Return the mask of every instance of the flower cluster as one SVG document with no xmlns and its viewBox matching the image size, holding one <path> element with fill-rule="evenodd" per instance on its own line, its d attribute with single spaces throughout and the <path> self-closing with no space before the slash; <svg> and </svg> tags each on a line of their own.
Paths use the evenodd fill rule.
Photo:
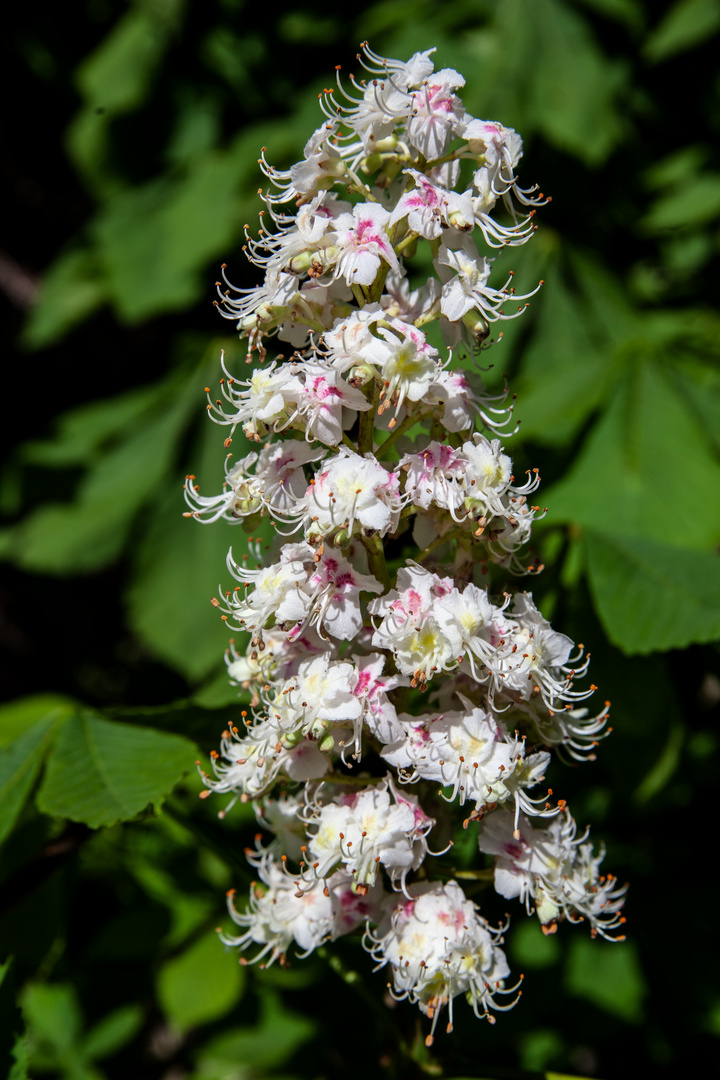
<svg viewBox="0 0 720 1080">
<path fill-rule="evenodd" d="M 284 172 L 259 162 L 269 182 L 259 237 L 248 237 L 245 252 L 265 277 L 256 289 L 220 285 L 219 309 L 247 341 L 251 377 L 240 379 L 224 366 L 220 399 L 207 398 L 210 418 L 228 429 L 226 448 L 239 428 L 255 449 L 227 462 L 223 492 L 207 497 L 187 478 L 187 515 L 207 524 L 221 518 L 274 537 L 264 566 L 228 555 L 228 571 L 237 584 L 212 601 L 246 644 L 227 651 L 228 674 L 248 700 L 212 755 L 213 775 L 202 772 L 206 791 L 224 794 L 253 804 L 260 823 L 274 838 L 247 854 L 259 877 L 246 906 L 228 905 L 240 933 L 222 939 L 255 961 L 284 963 L 293 945 L 305 956 L 324 942 L 359 929 L 377 968 L 388 968 L 392 994 L 416 1003 L 431 1020 L 430 1042 L 445 1006 L 450 1029 L 454 998 L 463 995 L 481 1018 L 514 1005 L 519 991 L 501 947 L 507 924 L 492 928 L 455 879 L 451 842 L 457 823 L 477 830 L 479 851 L 495 858 L 494 888 L 502 898 L 517 898 L 550 934 L 561 921 L 587 921 L 592 934 L 619 940 L 624 889 L 599 871 L 600 861 L 562 800 L 554 804 L 544 781 L 554 748 L 577 761 L 589 760 L 605 730 L 608 707 L 593 716 L 581 705 L 596 687 L 578 685 L 589 667 L 582 648 L 552 628 L 515 577 L 540 569 L 522 555 L 541 509 L 530 501 L 540 482 L 536 470 L 519 482 L 500 438 L 512 433 L 512 405 L 484 387 L 477 362 L 493 323 L 517 317 L 537 288 L 518 296 L 510 279 L 491 286 L 492 249 L 528 242 L 543 195 L 516 178 L 523 142 L 514 130 L 468 115 L 458 94 L 465 81 L 454 69 L 434 70 L 430 49 L 404 62 L 380 58 L 365 45 L 359 59 L 368 77 L 320 96 L 325 119 L 306 145 L 303 160 Z M 416 251 L 424 243 L 437 276 L 417 282 Z M 490 883 L 491 870 L 463 868 L 475 894 Z M 271 337 L 290 344 L 291 355 L 267 359 Z"/>
</svg>

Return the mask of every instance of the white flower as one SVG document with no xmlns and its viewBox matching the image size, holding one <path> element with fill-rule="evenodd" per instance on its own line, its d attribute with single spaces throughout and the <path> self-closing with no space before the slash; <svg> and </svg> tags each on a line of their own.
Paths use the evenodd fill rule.
<svg viewBox="0 0 720 1080">
<path fill-rule="evenodd" d="M 294 421 L 298 417 L 302 418 L 308 441 L 312 437 L 332 447 L 342 440 L 343 410 L 358 412 L 367 411 L 371 406 L 361 391 L 349 385 L 341 379 L 338 371 L 331 366 L 317 361 L 309 361 L 296 368 L 293 380 L 285 392 L 286 400 L 295 402 L 297 408 L 290 420 Z"/>
<path fill-rule="evenodd" d="M 340 153 L 330 140 L 334 126 L 332 122 L 325 122 L 310 138 L 304 148 L 304 160 L 292 166 L 289 172 L 293 190 L 305 196 L 315 194 L 322 188 L 329 187 L 346 172 L 346 166 Z"/>
<path fill-rule="evenodd" d="M 335 224 L 337 231 L 337 242 L 340 252 L 335 273 L 344 277 L 347 283 L 368 286 L 372 284 L 383 260 L 399 275 L 403 272 L 386 231 L 390 218 L 389 212 L 376 203 L 364 203 L 354 207 L 352 213 L 339 215 Z"/>
<path fill-rule="evenodd" d="M 501 940 L 500 931 L 492 931 L 455 881 L 444 883 L 425 883 L 409 887 L 409 899 L 402 900 L 374 931 L 366 932 L 367 947 L 380 967 L 391 964 L 394 996 L 416 1002 L 423 1013 L 432 1019 L 433 1034 L 441 1010 L 447 1005 L 449 1009 L 448 1031 L 452 1030 L 453 999 L 460 994 L 466 995 L 476 1015 L 495 1022 L 488 1009 L 510 1009 L 517 999 L 509 1005 L 498 1005 L 493 996 L 498 993 L 513 993 L 515 988 L 506 991 L 502 982 L 510 973 L 504 953 L 497 945 Z M 425 1040 L 429 1046 L 433 1040 L 432 1034 Z"/>
<path fill-rule="evenodd" d="M 186 477 L 185 492 L 186 501 L 191 508 L 193 517 L 208 524 L 222 517 L 234 523 L 263 509 L 282 521 L 288 511 L 292 511 L 305 492 L 307 485 L 302 466 L 322 459 L 326 451 L 313 449 L 303 440 L 287 440 L 266 445 L 259 453 L 253 452 L 231 465 L 229 456 L 225 463 L 226 477 L 223 492 L 217 496 L 207 497 L 199 495 L 192 476 Z"/>
<path fill-rule="evenodd" d="M 253 683 L 263 686 L 270 681 L 282 680 L 296 673 L 301 663 L 323 653 L 329 655 L 331 660 L 336 658 L 328 642 L 320 638 L 314 629 L 307 629 L 299 633 L 293 627 L 294 633 L 274 628 L 263 631 L 262 637 L 252 638 L 248 643 L 245 655 L 238 654 L 233 638 L 225 657 L 229 677 L 232 682 L 246 687 Z"/>
<path fill-rule="evenodd" d="M 322 784 L 309 806 L 305 819 L 309 825 L 309 853 L 313 860 L 313 872 L 318 877 L 327 877 L 337 866 L 352 876 L 355 890 L 364 894 L 375 882 L 380 865 L 385 868 L 393 882 L 399 881 L 403 886 L 408 872 L 420 865 L 427 850 L 425 839 L 434 822 L 422 812 L 416 799 L 398 795 L 388 777 L 371 787 L 338 795 L 329 803 L 320 798 L 324 791 Z"/>
<path fill-rule="evenodd" d="M 587 920 L 593 937 L 598 934 L 610 940 L 624 940 L 613 933 L 626 921 L 620 914 L 627 886 L 618 888 L 616 877 L 600 875 L 599 868 L 604 856 L 604 851 L 595 857 L 591 845 L 585 842 L 588 832 L 577 838 L 577 825 L 564 807 L 545 829 L 535 828 L 523 815 L 517 823 L 510 814 L 499 811 L 485 818 L 479 838 L 479 850 L 496 856 L 495 888 L 504 898 L 519 898 L 531 914 L 533 901 L 545 933 L 554 933 L 558 919 L 566 918 L 572 922 Z"/>
<path fill-rule="evenodd" d="M 383 326 L 379 328 L 378 335 L 365 344 L 360 354 L 364 361 L 371 363 L 379 370 L 383 383 L 383 397 L 395 401 L 397 410 L 406 398 L 413 402 L 419 401 L 428 390 L 441 370 L 436 349 L 428 344 L 424 334 L 410 324 L 398 320 L 389 327 Z"/>
<path fill-rule="evenodd" d="M 465 110 L 460 100 L 452 91 L 464 86 L 465 78 L 452 69 L 444 69 L 431 75 L 413 95 L 412 110 L 406 124 L 406 138 L 426 159 L 431 160 L 443 156 L 453 135 L 459 133 L 464 126 Z"/>
<path fill-rule="evenodd" d="M 332 729 L 341 726 L 353 726 L 361 723 L 362 705 L 351 689 L 354 679 L 353 664 L 331 660 L 329 653 L 325 653 L 301 664 L 295 675 L 265 692 L 262 697 L 269 725 L 274 729 L 276 738 L 289 744 L 304 737 L 319 739 L 321 749 L 333 749 Z"/>
<path fill-rule="evenodd" d="M 442 289 L 441 312 L 452 322 L 456 322 L 476 309 L 487 322 L 514 318 L 521 314 L 527 305 L 520 306 L 514 311 L 508 310 L 512 301 L 527 300 L 539 290 L 542 282 L 530 293 L 516 295 L 511 285 L 513 278 L 512 273 L 499 291 L 489 286 L 490 264 L 479 252 L 472 238 L 462 232 L 452 237 L 448 237 L 441 243 L 436 262 L 438 270 L 445 282 Z M 451 277 L 442 267 L 446 267 L 456 275 Z"/>
<path fill-rule="evenodd" d="M 367 656 L 352 655 L 356 670 L 356 676 L 352 689 L 363 705 L 363 720 L 372 734 L 384 744 L 393 742 L 403 737 L 403 727 L 398 721 L 395 707 L 387 696 L 389 692 L 399 686 L 408 686 L 408 679 L 397 675 L 383 675 L 386 658 L 383 654 L 373 653 Z"/>
<path fill-rule="evenodd" d="M 382 591 L 382 585 L 371 575 L 360 574 L 341 552 L 326 545 L 317 556 L 311 554 L 306 582 L 290 593 L 276 611 L 277 621 L 297 623 L 291 635 L 300 634 L 308 625 L 315 626 L 321 634 L 329 634 L 339 640 L 350 640 L 359 632 L 362 622 L 360 603 L 360 591 L 378 593 Z"/>
<path fill-rule="evenodd" d="M 248 438 L 259 437 L 274 428 L 277 432 L 287 425 L 290 415 L 295 410 L 292 402 L 286 399 L 285 394 L 293 379 L 294 374 L 291 367 L 287 366 L 278 368 L 275 361 L 266 367 L 256 369 L 249 380 L 237 383 L 222 366 L 228 378 L 224 380 L 221 388 L 224 399 L 232 406 L 233 411 L 226 412 L 221 399 L 213 403 L 209 399 L 208 412 L 214 422 L 231 427 L 231 435 L 239 424 Z"/>
<path fill-rule="evenodd" d="M 460 451 L 452 447 L 433 441 L 419 454 L 406 454 L 399 463 L 407 469 L 405 491 L 416 505 L 426 509 L 432 504 L 454 511 L 462 505 L 462 491 L 454 482 L 458 477 L 462 477 L 467 467 L 467 462 Z"/>
<path fill-rule="evenodd" d="M 306 956 L 328 939 L 334 939 L 350 931 L 374 915 L 381 899 L 381 890 L 377 889 L 369 897 L 352 896 L 349 877 L 339 872 L 326 882 L 321 881 L 301 890 L 282 865 L 273 861 L 268 854 L 255 863 L 262 883 L 252 886 L 247 910 L 239 913 L 234 904 L 235 890 L 228 892 L 228 908 L 231 919 L 245 931 L 237 936 L 220 934 L 220 939 L 224 944 L 244 950 L 253 945 L 260 946 L 250 962 L 264 961 L 265 967 L 277 960 L 284 965 L 287 950 L 294 941 Z M 244 957 L 240 963 L 248 963 Z"/>
<path fill-rule="evenodd" d="M 400 769 L 405 779 L 414 782 L 420 779 L 436 781 L 446 788 L 453 788 L 447 801 L 457 800 L 462 807 L 466 800 L 474 801 L 476 812 L 499 803 L 513 802 L 521 787 L 531 786 L 543 778 L 537 774 L 549 761 L 549 754 L 535 755 L 527 761 L 534 767 L 526 771 L 519 785 L 512 783 L 513 774 L 526 762 L 524 742 L 510 736 L 506 728 L 492 715 L 464 700 L 465 710 L 423 717 L 414 721 L 408 716 L 399 717 L 406 727 L 405 739 L 385 748 L 381 756 L 389 763 Z"/>
<path fill-rule="evenodd" d="M 308 544 L 287 544 L 282 547 L 280 561 L 270 566 L 250 570 L 240 566 L 232 560 L 232 548 L 228 555 L 228 567 L 233 576 L 247 587 L 253 582 L 255 588 L 248 596 L 244 595 L 240 587 L 226 598 L 227 602 L 224 608 L 219 601 L 213 600 L 214 605 L 223 610 L 240 626 L 251 631 L 261 630 L 271 617 L 276 616 L 285 601 L 295 593 L 298 587 L 304 584 L 307 578 L 305 564 L 313 559 L 314 551 Z"/>
<path fill-rule="evenodd" d="M 589 697 L 597 688 L 593 685 L 583 692 L 572 689 L 573 678 L 585 674 L 589 663 L 589 656 L 582 661 L 582 648 L 574 658 L 570 654 L 574 646 L 570 638 L 554 630 L 537 609 L 530 593 L 517 593 L 514 599 L 507 625 L 502 631 L 507 647 L 499 673 L 503 689 L 525 700 L 538 694 L 547 707 L 552 710 Z"/>
<path fill-rule="evenodd" d="M 397 528 L 401 506 L 398 476 L 384 469 L 371 454 L 361 456 L 341 447 L 338 453 L 317 472 L 304 498 L 306 536 L 311 537 L 322 537 L 339 530 L 350 536 L 357 526 L 368 531 L 383 534 Z"/>
<path fill-rule="evenodd" d="M 433 310 L 439 300 L 441 287 L 436 278 L 429 278 L 425 284 L 412 292 L 407 279 L 399 277 L 391 272 L 387 277 L 385 285 L 385 290 L 380 302 L 388 317 L 401 319 L 412 324 L 417 319 Z"/>
<path fill-rule="evenodd" d="M 322 777 L 328 769 L 328 760 L 318 749 L 316 743 L 303 738 L 296 738 L 290 746 L 280 738 L 276 727 L 266 722 L 260 722 L 248 727 L 245 736 L 235 725 L 223 733 L 219 753 L 213 750 L 210 755 L 216 779 L 211 778 L 200 769 L 200 775 L 207 789 L 201 796 L 206 797 L 213 793 L 233 793 L 233 798 L 220 814 L 222 818 L 240 798 L 244 803 L 249 798 L 256 798 L 266 791 L 281 772 L 294 780 L 303 781 Z"/>
<path fill-rule="evenodd" d="M 374 340 L 372 329 L 375 324 L 384 318 L 384 312 L 379 303 L 372 303 L 344 318 L 336 320 L 332 328 L 324 334 L 324 344 L 328 351 L 333 367 L 343 373 L 362 362 L 362 350 Z"/>
<path fill-rule="evenodd" d="M 397 587 L 381 598 L 370 602 L 368 611 L 382 619 L 373 636 L 373 646 L 392 650 L 401 674 L 413 676 L 413 684 L 426 682 L 435 672 L 454 668 L 458 665 L 461 639 L 456 627 L 439 622 L 433 614 L 441 597 L 453 590 L 452 579 L 442 579 L 413 563 L 398 571 Z"/>
</svg>

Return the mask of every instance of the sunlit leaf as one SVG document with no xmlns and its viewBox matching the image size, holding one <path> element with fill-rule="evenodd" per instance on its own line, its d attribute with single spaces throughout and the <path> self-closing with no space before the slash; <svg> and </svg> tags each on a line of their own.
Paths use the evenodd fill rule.
<svg viewBox="0 0 720 1080">
<path fill-rule="evenodd" d="M 643 1015 L 643 1001 L 647 991 L 636 949 L 631 942 L 614 943 L 577 936 L 571 943 L 565 975 L 565 984 L 568 992 L 590 1001 L 602 1009 L 630 1023 L 639 1023 Z"/>
<path fill-rule="evenodd" d="M 123 548 L 135 515 L 145 502 L 155 497 L 159 486 L 176 456 L 178 439 L 195 399 L 186 381 L 179 392 L 173 379 L 167 384 L 168 405 L 136 426 L 130 426 L 125 438 L 91 465 L 79 488 L 77 500 L 71 504 L 42 506 L 16 527 L 6 553 L 24 568 L 38 572 L 61 574 L 89 571 L 112 561 Z"/>
<path fill-rule="evenodd" d="M 634 536 L 694 549 L 709 550 L 720 542 L 720 502 L 709 494 L 720 489 L 720 468 L 706 438 L 659 363 L 639 358 L 629 369 L 605 415 L 593 429 L 567 476 L 542 496 L 550 510 L 549 520 L 575 522 L 587 528 L 620 536 Z"/>
<path fill-rule="evenodd" d="M 649 232 L 702 226 L 720 216 L 720 174 L 703 173 L 689 176 L 679 189 L 672 190 L 658 198 L 652 205 L 648 213 L 642 220 L 642 227 Z"/>
<path fill-rule="evenodd" d="M 116 22 L 112 30 L 103 40 L 101 44 L 84 62 L 78 70 L 77 79 L 79 88 L 90 105 L 116 114 L 136 108 L 144 99 L 151 79 L 166 45 L 167 37 L 161 22 L 151 17 L 148 11 L 138 10 L 136 6 Z"/>
<path fill-rule="evenodd" d="M 234 952 L 230 953 L 220 942 L 216 933 L 212 930 L 195 942 L 181 954 L 165 963 L 159 972 L 157 986 L 160 1003 L 170 1023 L 177 1028 L 184 1031 L 224 1016 L 238 1000 L 243 989 L 245 973 Z"/>
<path fill-rule="evenodd" d="M 192 679 L 201 678 L 220 666 L 231 633 L 211 603 L 221 585 L 226 588 L 229 576 L 225 564 L 231 545 L 237 559 L 247 551 L 248 537 L 240 525 L 231 525 L 222 520 L 210 525 L 184 518 L 185 505 L 180 486 L 174 483 L 157 502 L 151 523 L 138 554 L 134 578 L 129 593 L 129 612 L 135 629 L 157 655 Z M 193 472 L 197 475 L 202 493 L 217 492 L 222 484 L 225 451 L 215 425 L 204 420 L 200 441 L 193 455 Z M 233 440 L 234 457 L 241 457 L 249 451 L 249 445 L 238 431 Z M 268 528 L 257 529 L 257 535 L 267 536 Z"/>
<path fill-rule="evenodd" d="M 720 28 L 720 3 L 716 0 L 679 0 L 670 10 L 660 24 L 646 40 L 644 50 L 646 57 L 653 62 L 660 62 L 676 54 L 706 41 Z"/>
<path fill-rule="evenodd" d="M 93 1060 L 102 1059 L 114 1053 L 132 1039 L 143 1023 L 143 1011 L 139 1005 L 126 1005 L 103 1017 L 83 1038 L 81 1044 L 81 1052 L 87 1058 Z"/>
<path fill-rule="evenodd" d="M 35 1040 L 46 1043 L 58 1051 L 66 1051 L 73 1047 L 79 1036 L 82 1024 L 80 1008 L 74 988 L 70 984 L 36 982 L 26 985 L 21 995 L 21 1001 L 26 1020 Z"/>
<path fill-rule="evenodd" d="M 38 300 L 31 310 L 29 318 L 24 327 L 22 338 L 23 344 L 30 349 L 43 348 L 55 342 L 77 324 L 85 320 L 108 299 L 108 290 L 94 255 L 86 249 L 68 251 L 53 263 L 43 278 Z"/>
<path fill-rule="evenodd" d="M 276 1067 L 291 1059 L 293 1054 L 314 1034 L 315 1026 L 308 1018 L 299 1015 L 284 1007 L 276 994 L 263 991 L 260 1023 L 254 1028 L 233 1028 L 214 1038 L 198 1055 L 199 1076 L 214 1076 L 218 1068 L 240 1062 L 253 1069 Z"/>
<path fill-rule="evenodd" d="M 185 773 L 192 767 L 196 754 L 193 744 L 177 735 L 105 720 L 88 711 L 66 719 L 49 760 L 37 799 L 38 808 L 49 815 L 84 822 L 93 828 L 131 818 L 150 804 L 159 804 Z"/>
<path fill-rule="evenodd" d="M 184 175 L 177 179 L 162 178 L 117 194 L 96 219 L 93 228 L 110 295 L 122 318 L 134 323 L 162 311 L 173 311 L 185 307 L 213 286 L 200 273 L 210 258 L 227 258 L 251 209 L 248 205 L 250 173 L 255 180 L 257 154 L 262 143 L 261 133 L 243 132 L 228 150 L 216 150 L 193 159 Z M 259 201 L 253 191 L 252 200 L 259 209 Z"/>
<path fill-rule="evenodd" d="M 161 383 L 150 387 L 137 387 L 127 392 L 86 404 L 61 415 L 55 423 L 56 431 L 52 437 L 42 441 L 31 441 L 23 444 L 20 451 L 23 462 L 50 468 L 59 468 L 71 466 L 89 466 L 98 456 L 125 436 L 128 430 L 137 426 L 152 407 L 167 397 L 169 386 Z"/>
<path fill-rule="evenodd" d="M 685 647 L 692 642 L 708 642 L 720 638 L 720 555 L 710 552 L 689 551 L 645 538 L 623 536 L 595 528 L 587 533 L 588 570 L 591 588 L 596 606 L 610 640 L 631 654 Z"/>
<path fill-rule="evenodd" d="M 75 707 L 74 702 L 63 695 L 47 693 L 31 695 L 17 699 L 0 706 L 0 747 L 6 746 L 18 737 L 27 733 L 39 722 L 53 713 L 53 718 L 58 720 L 64 715 L 68 715 Z"/>
<path fill-rule="evenodd" d="M 604 343 L 594 331 L 583 295 L 572 295 L 556 262 L 554 268 L 549 268 L 548 284 L 542 295 L 538 324 L 528 347 L 523 351 L 521 374 L 513 389 L 519 394 L 515 413 L 521 424 L 520 437 L 561 445 L 571 438 L 588 415 L 597 407 L 611 387 L 615 370 L 609 359 L 610 342 L 606 335 Z"/>
<path fill-rule="evenodd" d="M 31 728 L 0 751 L 0 844 L 12 829 L 21 811 L 37 777 L 47 751 L 55 735 L 57 724 L 62 721 L 63 710 L 59 708 L 34 724 Z"/>
</svg>

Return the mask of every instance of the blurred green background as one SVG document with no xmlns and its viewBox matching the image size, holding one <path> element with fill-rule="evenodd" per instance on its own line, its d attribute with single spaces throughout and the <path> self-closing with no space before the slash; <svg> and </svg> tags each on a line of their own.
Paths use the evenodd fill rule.
<svg viewBox="0 0 720 1080">
<path fill-rule="evenodd" d="M 506 1077 L 558 1072 L 604 1077 L 675 1076 L 716 1055 L 720 1029 L 713 847 L 720 683 L 720 319 L 716 311 L 720 258 L 720 0 L 397 0 L 335 9 L 328 3 L 257 5 L 241 0 L 80 0 L 68 5 L 14 5 L 7 14 L 1 55 L 5 89 L 0 286 L 6 366 L 0 544 L 0 634 L 3 646 L 0 731 L 0 1075 L 155 1080 L 284 1080 L 348 1075 Z M 383 1004 L 385 979 L 351 941 L 282 972 L 245 970 L 215 942 L 224 889 L 250 880 L 242 853 L 255 823 L 240 807 L 222 824 L 198 797 L 192 761 L 212 749 L 235 706 L 222 674 L 225 628 L 210 605 L 236 533 L 222 522 L 208 529 L 182 519 L 181 477 L 192 470 L 207 493 L 219 488 L 224 450 L 217 429 L 205 420 L 203 386 L 217 381 L 220 348 L 239 358 L 240 348 L 211 305 L 220 262 L 240 287 L 258 280 L 240 252 L 243 224 L 257 220 L 260 146 L 279 167 L 295 161 L 320 118 L 316 95 L 367 38 L 378 53 L 401 58 L 437 45 L 437 66 L 457 67 L 468 79 L 463 98 L 472 114 L 518 128 L 526 143 L 520 178 L 552 195 L 531 245 L 499 256 L 495 281 L 511 266 L 523 291 L 543 277 L 547 286 L 489 355 L 493 378 L 509 377 L 522 427 L 509 447 L 518 468 L 539 466 L 548 513 L 536 541 L 548 569 L 532 586 L 554 624 L 592 649 L 592 678 L 613 702 L 613 734 L 591 766 L 552 769 L 553 787 L 608 846 L 607 867 L 631 882 L 627 945 L 592 942 L 575 926 L 548 940 L 519 911 L 508 939 L 512 968 L 526 973 L 523 1001 L 491 1030 L 459 1005 L 456 1032 L 425 1053 L 415 1009 Z M 488 897 L 482 908 L 492 919 L 505 911 Z"/>
</svg>

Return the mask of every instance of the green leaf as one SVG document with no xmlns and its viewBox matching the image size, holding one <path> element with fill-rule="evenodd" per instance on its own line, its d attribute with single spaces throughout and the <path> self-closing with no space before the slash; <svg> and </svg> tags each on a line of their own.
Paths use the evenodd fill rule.
<svg viewBox="0 0 720 1080">
<path fill-rule="evenodd" d="M 593 529 L 586 534 L 589 578 L 595 605 L 610 640 L 629 654 L 643 654 L 656 650 L 683 648 L 694 642 L 710 642 L 720 638 L 720 556 L 711 552 L 697 552 L 670 546 L 647 538 L 627 537 Z"/>
<path fill-rule="evenodd" d="M 667 740 L 659 756 L 634 792 L 634 799 L 639 804 L 644 804 L 664 789 L 680 764 L 685 732 L 683 727 L 679 724 L 673 724 L 670 729 Z"/>
<path fill-rule="evenodd" d="M 655 63 L 663 61 L 676 54 L 703 43 L 720 28 L 720 3 L 716 0 L 679 0 L 645 42 L 644 53 L 647 59 Z"/>
<path fill-rule="evenodd" d="M 74 1047 L 80 1034 L 82 1019 L 80 1009 L 74 989 L 71 985 L 55 983 L 29 983 L 24 989 L 21 995 L 21 1001 L 24 1013 L 34 1041 L 47 1044 L 61 1054 L 66 1053 Z"/>
<path fill-rule="evenodd" d="M 610 528 L 615 536 L 632 536 L 699 550 L 713 549 L 720 541 L 720 501 L 711 495 L 720 489 L 720 467 L 704 434 L 648 342 L 639 341 L 625 345 L 631 363 L 607 411 L 586 440 L 569 475 L 544 494 L 543 501 L 550 507 L 549 522 L 572 522 L 604 534 Z M 643 351 L 650 351 L 650 359 L 642 357 Z"/>
<path fill-rule="evenodd" d="M 26 696 L 0 706 L 0 747 L 6 746 L 19 736 L 24 734 L 52 712 L 59 719 L 61 714 L 68 715 L 74 708 L 76 703 L 62 695 L 48 693 Z"/>
<path fill-rule="evenodd" d="M 240 525 L 232 525 L 223 520 L 208 525 L 182 517 L 186 509 L 179 486 L 173 485 L 158 502 L 138 556 L 129 596 L 129 613 L 134 628 L 157 655 L 191 679 L 200 679 L 222 664 L 222 656 L 231 633 L 211 603 L 221 585 L 227 583 L 226 556 L 231 545 L 237 559 L 247 550 L 248 537 Z M 215 425 L 205 422 L 200 443 L 192 458 L 202 493 L 215 492 L 221 488 L 225 451 Z M 233 439 L 233 450 L 238 458 L 249 452 L 250 446 L 238 431 Z M 261 526 L 254 535 L 267 536 L 267 526 Z"/>
<path fill-rule="evenodd" d="M 145 101 L 151 80 L 167 42 L 166 29 L 148 14 L 135 8 L 118 21 L 99 47 L 85 60 L 78 70 L 77 77 L 78 87 L 90 106 L 116 115 L 137 108 Z"/>
<path fill-rule="evenodd" d="M 234 952 L 230 954 L 218 939 L 217 933 L 210 932 L 195 942 L 179 956 L 165 963 L 159 973 L 157 983 L 159 1001 L 170 1023 L 182 1032 L 224 1016 L 238 1001 L 244 985 L 245 974 Z"/>
<path fill-rule="evenodd" d="M 643 1016 L 643 1000 L 647 991 L 636 950 L 631 942 L 614 943 L 577 937 L 571 944 L 565 975 L 565 986 L 569 993 L 590 1001 L 605 1011 L 630 1023 L 639 1023 Z"/>
<path fill-rule="evenodd" d="M 639 0 L 581 0 L 586 6 L 595 10 L 609 18 L 625 23 L 632 28 L 641 28 L 644 21 L 644 12 Z"/>
<path fill-rule="evenodd" d="M 105 720 L 89 712 L 82 712 L 66 720 L 49 760 L 37 799 L 38 808 L 44 813 L 86 823 L 93 828 L 132 818 L 149 804 L 158 805 L 191 766 L 197 755 L 194 745 L 180 736 Z"/>
<path fill-rule="evenodd" d="M 28 1080 L 28 1050 L 23 1021 L 17 1002 L 12 967 L 13 962 L 12 958 L 0 964 L 0 1075 L 10 1080 Z"/>
<path fill-rule="evenodd" d="M 12 829 L 24 805 L 37 777 L 45 755 L 55 735 L 57 723 L 62 720 L 63 710 L 57 710 L 37 723 L 8 746 L 0 750 L 0 843 L 2 843 Z"/>
<path fill-rule="evenodd" d="M 612 383 L 613 365 L 608 362 L 609 340 L 598 339 L 583 296 L 573 295 L 556 263 L 548 269 L 548 284 L 543 292 L 538 324 L 528 347 L 523 351 L 521 373 L 517 384 L 518 402 L 515 416 L 521 422 L 520 437 L 556 444 L 567 442 L 577 431 L 585 419 L 602 401 Z"/>
<path fill-rule="evenodd" d="M 561 947 L 555 936 L 544 935 L 538 919 L 525 919 L 513 925 L 513 933 L 510 944 L 511 952 L 518 968 L 542 969 L 553 965 L 560 959 Z"/>
<path fill-rule="evenodd" d="M 33 307 L 22 333 L 21 342 L 27 349 L 37 349 L 49 346 L 66 334 L 72 327 L 86 319 L 108 299 L 108 290 L 93 254 L 85 249 L 68 252 L 56 259 L 44 276 L 37 302 Z"/>
<path fill-rule="evenodd" d="M 697 227 L 705 225 L 720 215 L 720 174 L 703 173 L 701 174 L 688 176 L 682 186 L 672 190 L 657 199 L 641 223 L 643 228 L 649 232 L 657 232 L 675 229 Z"/>
<path fill-rule="evenodd" d="M 81 1044 L 81 1054 L 88 1059 L 95 1060 L 104 1058 L 114 1053 L 131 1040 L 143 1024 L 143 1011 L 140 1006 L 131 1004 L 121 1007 L 101 1019 L 84 1037 Z"/>
<path fill-rule="evenodd" d="M 605 57 L 596 44 L 585 20 L 558 0 L 535 0 L 531 5 L 520 4 L 519 17 L 531 23 L 532 60 L 529 66 L 536 122 L 549 141 L 592 166 L 604 161 L 624 132 L 615 100 L 627 81 L 627 72 L 622 65 Z M 568 94 L 568 86 L 573 86 L 573 92 Z"/>
<path fill-rule="evenodd" d="M 69 156 L 99 198 L 112 198 L 123 189 L 124 184 L 113 159 L 110 126 L 114 117 L 134 111 L 147 101 L 151 84 L 168 43 L 173 19 L 168 19 L 155 5 L 154 9 L 138 10 L 137 6 L 119 19 L 97 49 L 82 63 L 77 73 L 77 83 L 86 103 L 74 119 L 67 133 L 66 142 Z"/>
<path fill-rule="evenodd" d="M 56 422 L 56 433 L 49 440 L 24 442 L 21 449 L 21 459 L 25 463 L 51 468 L 61 468 L 71 466 L 89 466 L 103 450 L 127 436 L 127 431 L 146 421 L 150 410 L 167 399 L 169 388 L 166 382 L 147 387 L 139 387 L 113 397 L 91 402 L 61 415 Z"/>
<path fill-rule="evenodd" d="M 90 571 L 111 562 L 122 550 L 135 516 L 144 503 L 156 496 L 157 489 L 175 460 L 179 436 L 196 399 L 194 389 L 183 376 L 182 382 L 171 378 L 165 387 L 169 404 L 147 418 L 145 423 L 131 426 L 125 439 L 101 456 L 89 470 L 80 485 L 77 500 L 72 504 L 43 506 L 15 528 L 8 554 L 23 568 L 36 572 L 60 574 Z"/>
<path fill-rule="evenodd" d="M 246 1068 L 261 1069 L 277 1067 L 290 1060 L 302 1044 L 310 1039 L 315 1031 L 315 1025 L 307 1018 L 284 1008 L 278 996 L 263 990 L 260 1024 L 255 1027 L 231 1029 L 212 1040 L 198 1055 L 198 1073 L 199 1077 L 224 1075 L 228 1064 L 235 1065 L 241 1061 Z"/>
<path fill-rule="evenodd" d="M 257 152 L 263 140 L 257 129 L 249 129 L 227 150 L 216 150 L 191 160 L 184 175 L 172 180 L 165 176 L 117 194 L 94 220 L 93 231 L 111 297 L 124 321 L 138 322 L 161 312 L 183 309 L 206 291 L 205 267 L 209 260 L 225 255 L 240 235 L 244 221 L 260 203 L 249 184 L 255 175 Z"/>
</svg>

